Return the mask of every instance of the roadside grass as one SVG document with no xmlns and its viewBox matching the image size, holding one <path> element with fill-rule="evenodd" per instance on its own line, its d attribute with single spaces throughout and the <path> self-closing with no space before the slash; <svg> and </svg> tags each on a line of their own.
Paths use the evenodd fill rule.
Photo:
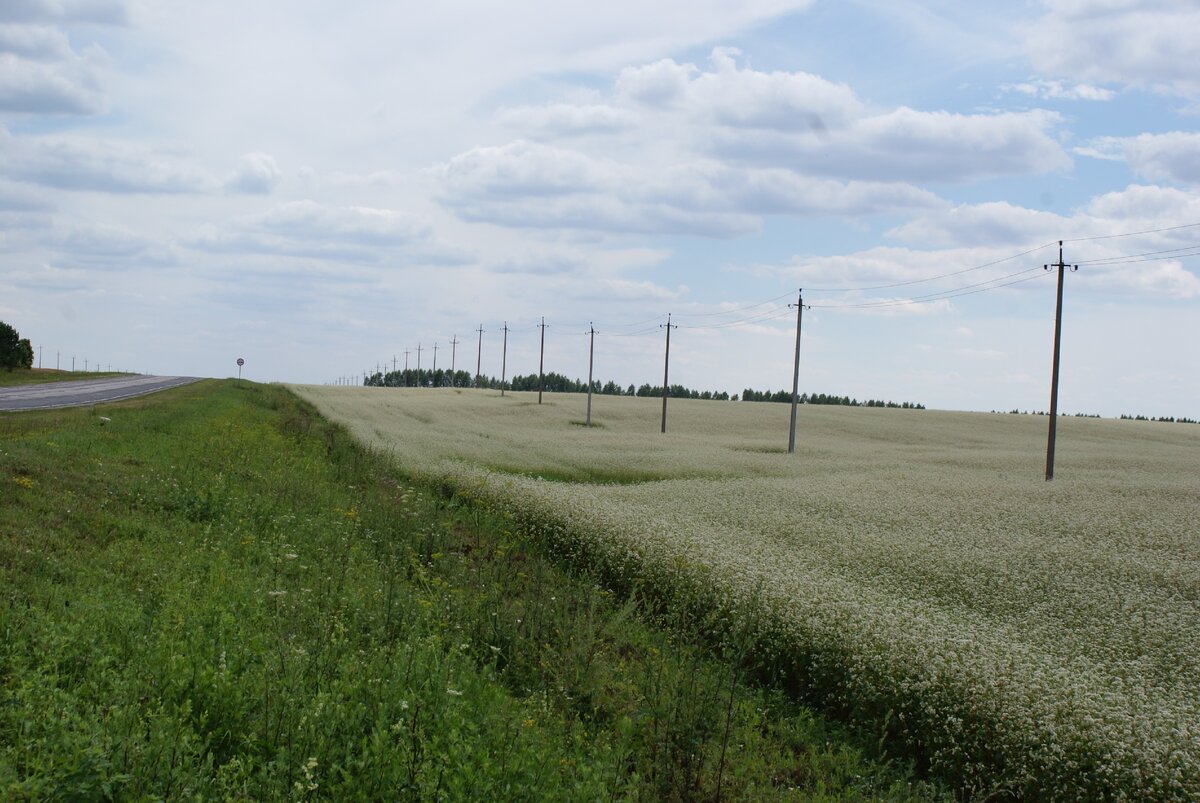
<svg viewBox="0 0 1200 803">
<path fill-rule="evenodd" d="M 7 371 L 0 370 L 0 387 L 9 387 L 32 384 L 104 378 L 129 375 L 123 372 L 100 372 L 62 371 L 54 369 L 22 369 Z"/>
<path fill-rule="evenodd" d="M 512 523 L 408 483 L 388 456 L 369 453 L 289 392 L 279 387 L 206 381 L 147 397 L 94 408 L 0 415 L 0 799 L 90 799 L 116 798 L 562 800 L 917 800 L 945 796 L 886 761 L 869 762 L 843 731 L 743 676 L 736 643 L 719 653 L 686 637 L 704 626 L 654 613 L 639 592 L 616 596 L 586 573 L 563 571 L 518 535 Z"/>
</svg>

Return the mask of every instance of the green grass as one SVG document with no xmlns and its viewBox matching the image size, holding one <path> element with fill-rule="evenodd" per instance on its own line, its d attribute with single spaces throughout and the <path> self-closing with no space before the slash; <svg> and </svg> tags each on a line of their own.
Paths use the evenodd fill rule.
<svg viewBox="0 0 1200 803">
<path fill-rule="evenodd" d="M 9 387 L 32 384 L 41 384 L 55 382 L 125 376 L 129 374 L 118 372 L 104 372 L 62 371 L 51 369 L 15 369 L 11 371 L 0 370 L 0 387 Z"/>
<path fill-rule="evenodd" d="M 686 637 L 706 625 L 651 611 L 638 593 L 615 596 L 584 571 L 565 572 L 514 533 L 511 523 L 413 486 L 389 460 L 370 454 L 282 388 L 208 381 L 144 398 L 97 408 L 0 415 L 0 798 L 89 800 L 142 798 L 554 800 L 927 799 L 938 791 L 901 774 L 892 764 L 867 761 L 839 729 L 824 724 L 780 692 L 757 687 L 742 676 L 739 644 L 706 648 Z"/>
</svg>

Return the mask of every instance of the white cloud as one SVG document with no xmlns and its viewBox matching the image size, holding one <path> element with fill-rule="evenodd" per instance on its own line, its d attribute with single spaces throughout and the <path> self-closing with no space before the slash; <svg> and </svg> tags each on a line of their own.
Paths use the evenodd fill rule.
<svg viewBox="0 0 1200 803">
<path fill-rule="evenodd" d="M 1187 96 L 1200 94 L 1200 62 L 1195 53 L 1196 32 L 1200 30 L 1200 8 L 1191 0 L 1045 0 L 1049 13 L 1027 28 L 1027 50 L 1034 65 L 1044 72 L 1086 82 L 1113 83 L 1164 90 Z"/>
<path fill-rule="evenodd" d="M 1200 133 L 1177 131 L 1159 134 L 1143 134 L 1132 137 L 1101 137 L 1090 141 L 1077 152 L 1096 158 L 1112 160 L 1125 160 L 1136 174 L 1148 180 L 1200 185 Z"/>
<path fill-rule="evenodd" d="M 369 264 L 393 265 L 430 264 L 442 265 L 462 263 L 469 257 L 464 250 L 438 240 L 427 224 L 402 211 L 356 206 L 332 206 L 308 200 L 285 203 L 263 213 L 231 221 L 221 226 L 205 225 L 187 244 L 194 249 L 210 252 L 289 256 L 338 261 L 343 260 Z"/>
<path fill-rule="evenodd" d="M 0 177 L 66 190 L 84 190 L 123 194 L 128 193 L 169 194 L 207 192 L 217 185 L 210 175 L 192 166 L 178 156 L 124 141 L 105 140 L 79 135 L 66 135 L 37 137 L 15 136 L 0 127 Z"/>
<path fill-rule="evenodd" d="M 267 194 L 273 190 L 281 178 L 281 172 L 274 158 L 266 153 L 256 152 L 243 155 L 235 172 L 225 183 L 225 187 L 228 191 L 253 194 Z"/>
<path fill-rule="evenodd" d="M 653 107 L 668 108 L 683 100 L 688 91 L 690 82 L 700 71 L 692 64 L 679 64 L 670 59 L 663 59 L 653 63 L 637 67 L 626 67 L 622 69 L 616 82 L 616 93 L 620 97 Z"/>
<path fill-rule="evenodd" d="M 1063 232 L 1073 227 L 1072 221 L 1056 214 L 1025 208 L 1002 201 L 963 205 L 915 218 L 887 232 L 888 236 L 909 243 L 937 246 L 949 246 L 980 245 L 1010 247 L 1033 242 L 1046 242 L 1063 236 Z"/>
<path fill-rule="evenodd" d="M 433 171 L 441 186 L 441 200 L 464 219 L 528 228 L 564 227 L 588 230 L 642 233 L 681 233 L 718 237 L 741 236 L 758 230 L 764 215 L 854 215 L 939 206 L 941 202 L 932 193 L 906 185 L 807 178 L 784 170 L 740 169 L 701 159 L 653 170 L 587 156 L 583 153 L 522 141 L 498 147 L 477 148 L 458 156 Z"/>
<path fill-rule="evenodd" d="M 819 132 L 841 127 L 860 114 L 863 106 L 850 88 L 804 72 L 762 72 L 738 66 L 739 51 L 733 48 L 717 47 L 710 56 L 711 70 L 704 71 L 692 64 L 682 64 L 666 59 L 647 65 L 623 69 L 614 84 L 614 100 L 634 104 L 647 110 L 663 112 L 678 111 L 695 123 L 753 129 L 792 131 L 798 128 Z"/>
<path fill-rule="evenodd" d="M 542 106 L 521 106 L 508 109 L 501 113 L 498 122 L 519 130 L 529 137 L 567 137 L 594 134 L 607 134 L 627 130 L 634 125 L 636 118 L 626 110 L 607 105 L 575 105 L 561 103 Z"/>
<path fill-rule="evenodd" d="M 1057 114 L 1043 110 L 990 114 L 968 114 L 900 108 L 871 112 L 849 87 L 806 72 L 759 71 L 739 64 L 740 52 L 731 48 L 715 48 L 707 70 L 669 60 L 622 69 L 606 102 L 575 106 L 559 102 L 533 116 L 526 108 L 508 112 L 503 119 L 510 124 L 524 119 L 530 126 L 530 138 L 583 126 L 582 121 L 594 121 L 588 132 L 622 132 L 625 149 L 636 157 L 638 150 L 679 161 L 700 156 L 757 167 L 784 168 L 800 173 L 839 179 L 904 182 L 919 181 L 963 182 L 989 177 L 1040 174 L 1069 167 L 1072 162 L 1056 138 L 1064 120 Z"/>
<path fill-rule="evenodd" d="M 1109 101 L 1113 99 L 1116 93 L 1108 89 L 1084 83 L 1067 84 L 1059 80 L 1043 79 L 1031 79 L 1022 83 L 1003 85 L 1003 89 L 1032 97 L 1044 99 L 1057 99 L 1095 101 Z"/>
<path fill-rule="evenodd" d="M 1040 174 L 1069 167 L 1071 161 L 1053 134 L 1063 121 L 1056 113 L 1039 110 L 993 114 L 963 114 L 940 111 L 926 112 L 902 107 L 891 112 L 860 118 L 841 130 L 824 132 L 799 124 L 793 132 L 722 129 L 713 133 L 713 151 L 726 159 L 756 164 L 771 164 L 820 175 L 890 181 L 966 182 L 990 177 Z"/>
<path fill-rule="evenodd" d="M 815 292 L 829 291 L 839 304 L 872 303 L 902 292 L 904 298 L 919 298 L 949 290 L 980 291 L 993 282 L 1005 282 L 1037 275 L 1034 269 L 1058 259 L 1057 240 L 1065 240 L 1064 257 L 1068 263 L 1082 265 L 1074 292 L 1131 294 L 1142 298 L 1187 299 L 1200 297 L 1200 275 L 1187 267 L 1196 256 L 1177 257 L 1169 249 L 1193 249 L 1200 212 L 1200 194 L 1167 188 L 1136 186 L 1097 197 L 1070 216 L 1061 216 L 997 202 L 961 206 L 925 215 L 891 231 L 893 237 L 935 248 L 893 247 L 879 246 L 844 255 L 801 258 L 776 266 L 750 266 L 747 271 L 786 277 Z M 1017 292 L 1038 286 L 1032 279 L 1028 284 L 1018 284 L 1003 292 Z M 940 280 L 914 282 L 937 274 L 950 274 Z M 852 287 L 877 289 L 853 292 Z M 1146 232 L 1135 236 L 1110 236 Z"/>
<path fill-rule="evenodd" d="M 105 102 L 100 76 L 109 59 L 102 49 L 92 46 L 81 55 L 73 51 L 65 34 L 53 28 L 41 26 L 0 24 L 0 111 L 45 114 L 93 114 L 102 110 Z"/>
<path fill-rule="evenodd" d="M 0 7 L 0 21 L 27 22 L 57 22 L 92 23 L 122 25 L 129 22 L 128 3 L 123 0 L 6 0 Z"/>
</svg>

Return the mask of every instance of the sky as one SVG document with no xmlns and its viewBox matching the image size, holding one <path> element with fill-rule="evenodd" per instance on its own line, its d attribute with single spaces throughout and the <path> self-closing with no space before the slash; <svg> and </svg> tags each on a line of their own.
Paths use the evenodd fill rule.
<svg viewBox="0 0 1200 803">
<path fill-rule="evenodd" d="M 41 366 L 219 377 L 238 374 L 257 381 L 357 382 L 380 366 L 439 366 L 500 375 L 536 373 L 544 317 L 545 369 L 585 379 L 594 328 L 594 377 L 623 384 L 662 383 L 667 314 L 672 322 L 669 382 L 704 390 L 791 389 L 798 300 L 803 290 L 800 390 L 969 410 L 1048 410 L 1053 340 L 1060 239 L 1065 270 L 1059 411 L 1200 417 L 1200 61 L 1194 53 L 1200 8 L 1193 0 L 1060 0 L 997 2 L 812 0 L 396 3 L 364 0 L 162 3 L 149 0 L 5 0 L 0 5 L 0 317 L 31 339 Z"/>
</svg>

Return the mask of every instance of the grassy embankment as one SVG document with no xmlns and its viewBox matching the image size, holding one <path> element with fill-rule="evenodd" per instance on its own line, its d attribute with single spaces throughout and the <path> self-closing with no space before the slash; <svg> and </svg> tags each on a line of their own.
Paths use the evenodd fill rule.
<svg viewBox="0 0 1200 803">
<path fill-rule="evenodd" d="M 15 369 L 11 371 L 0 370 L 0 387 L 9 387 L 32 384 L 104 378 L 129 375 L 121 372 L 89 372 L 34 368 L 32 369 Z"/>
<path fill-rule="evenodd" d="M 614 598 L 585 574 L 564 574 L 509 531 L 506 522 L 448 504 L 404 482 L 395 465 L 373 456 L 282 388 L 208 381 L 149 397 L 91 409 L 0 415 L 0 770 L 0 797 L 7 799 L 204 798 L 531 799 L 764 799 L 792 795 L 820 799 L 915 798 L 933 791 L 861 757 L 840 735 L 791 702 L 743 682 L 734 662 L 680 639 L 693 623 L 643 624 L 638 598 Z"/>
</svg>

